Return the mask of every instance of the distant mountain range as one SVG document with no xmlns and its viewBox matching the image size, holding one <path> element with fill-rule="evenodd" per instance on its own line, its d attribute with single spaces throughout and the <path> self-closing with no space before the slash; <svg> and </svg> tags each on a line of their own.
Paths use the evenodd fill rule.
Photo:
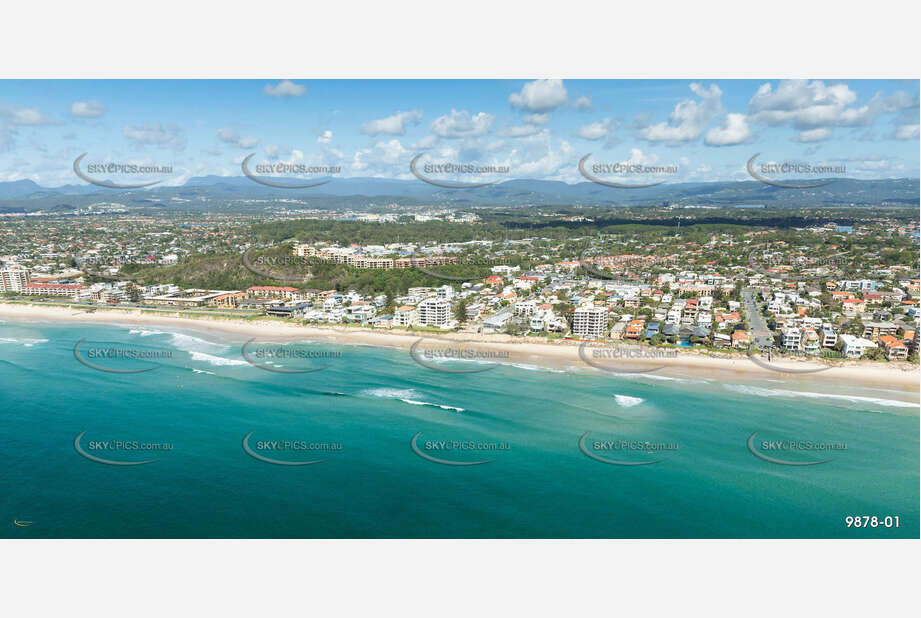
<svg viewBox="0 0 921 618">
<path fill-rule="evenodd" d="M 529 205 L 660 205 L 664 203 L 734 206 L 743 205 L 789 206 L 854 204 L 862 205 L 919 205 L 919 179 L 852 180 L 836 179 L 824 186 L 810 189 L 794 189 L 775 187 L 756 181 L 689 183 L 669 183 L 642 189 L 623 189 L 611 188 L 587 181 L 573 184 L 546 180 L 511 180 L 474 189 L 447 189 L 416 180 L 400 180 L 376 178 L 333 178 L 326 184 L 306 189 L 287 189 L 264 186 L 246 177 L 205 176 L 192 178 L 182 186 L 127 190 L 106 188 L 90 184 L 43 187 L 30 180 L 0 182 L 0 211 L 30 211 L 91 203 L 95 201 L 116 201 L 132 206 L 170 205 L 210 198 L 221 200 L 277 199 L 288 198 L 315 202 L 318 207 L 390 203 L 476 205 L 518 206 Z M 802 182 L 817 183 L 822 180 L 813 178 Z"/>
</svg>

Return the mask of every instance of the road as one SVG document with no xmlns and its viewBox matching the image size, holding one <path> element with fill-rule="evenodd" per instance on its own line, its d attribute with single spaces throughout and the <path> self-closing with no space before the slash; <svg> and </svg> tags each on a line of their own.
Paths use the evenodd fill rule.
<svg viewBox="0 0 921 618">
<path fill-rule="evenodd" d="M 774 338 L 767 326 L 764 316 L 761 315 L 755 296 L 755 290 L 750 288 L 742 289 L 742 297 L 745 310 L 747 326 L 752 333 L 755 343 L 759 348 L 763 349 L 774 346 Z"/>
</svg>

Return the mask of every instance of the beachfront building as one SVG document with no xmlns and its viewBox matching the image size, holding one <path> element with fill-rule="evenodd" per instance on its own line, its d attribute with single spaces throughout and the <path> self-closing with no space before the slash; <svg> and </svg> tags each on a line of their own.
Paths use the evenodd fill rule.
<svg viewBox="0 0 921 618">
<path fill-rule="evenodd" d="M 821 346 L 827 348 L 833 348 L 837 342 L 838 336 L 833 329 L 830 323 L 824 323 L 819 334 L 820 336 Z"/>
<path fill-rule="evenodd" d="M 423 325 L 442 326 L 447 325 L 449 318 L 449 304 L 445 299 L 439 298 L 428 298 L 419 303 L 417 308 L 418 314 L 419 324 Z"/>
<path fill-rule="evenodd" d="M 30 278 L 27 270 L 20 268 L 7 268 L 0 270 L 0 292 L 19 292 L 30 283 Z"/>
<path fill-rule="evenodd" d="M 801 346 L 804 353 L 812 355 L 818 354 L 820 350 L 820 338 L 816 330 L 810 327 L 801 329 Z"/>
<path fill-rule="evenodd" d="M 842 334 L 840 338 L 843 344 L 842 351 L 846 358 L 860 358 L 867 350 L 878 347 L 877 344 L 867 339 L 848 334 Z"/>
<path fill-rule="evenodd" d="M 800 330 L 792 327 L 785 329 L 782 333 L 782 339 L 781 343 L 784 348 L 791 351 L 798 351 L 800 348 L 802 340 L 802 335 Z"/>
<path fill-rule="evenodd" d="M 42 283 L 32 283 L 23 286 L 21 290 L 24 295 L 37 295 L 67 297 L 75 298 L 88 287 L 77 284 L 64 284 Z"/>
<path fill-rule="evenodd" d="M 887 359 L 891 361 L 898 360 L 903 360 L 907 359 L 908 353 L 908 347 L 900 340 L 898 338 L 891 335 L 881 335 L 878 342 L 885 348 Z"/>
<path fill-rule="evenodd" d="M 585 306 L 577 308 L 574 312 L 572 332 L 577 335 L 590 338 L 601 338 L 605 334 L 607 319 L 607 309 L 603 307 Z"/>
<path fill-rule="evenodd" d="M 418 323 L 418 313 L 415 306 L 409 305 L 405 305 L 397 308 L 394 313 L 393 322 L 394 325 L 400 327 L 409 327 Z"/>
<path fill-rule="evenodd" d="M 640 319 L 630 320 L 624 332 L 624 339 L 640 340 L 643 336 L 644 330 L 644 320 Z"/>
<path fill-rule="evenodd" d="M 748 348 L 751 340 L 749 334 L 745 331 L 740 329 L 740 330 L 733 331 L 731 335 L 732 347 L 737 349 L 744 348 Z"/>
</svg>

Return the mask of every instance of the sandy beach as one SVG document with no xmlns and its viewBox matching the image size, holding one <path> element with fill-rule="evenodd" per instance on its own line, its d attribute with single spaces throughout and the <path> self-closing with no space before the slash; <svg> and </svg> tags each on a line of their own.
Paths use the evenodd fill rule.
<svg viewBox="0 0 921 618">
<path fill-rule="evenodd" d="M 426 333 L 341 326 L 311 326 L 271 320 L 246 320 L 219 316 L 195 317 L 182 316 L 180 312 L 153 314 L 136 309 L 104 309 L 88 312 L 82 307 L 29 304 L 0 303 L 0 317 L 23 321 L 47 321 L 154 326 L 187 328 L 244 341 L 251 338 L 284 341 L 299 339 L 344 344 L 390 347 L 408 350 L 421 339 L 418 349 L 459 349 L 469 353 L 501 355 L 502 361 L 571 370 L 595 368 L 625 373 L 654 370 L 656 374 L 738 381 L 749 379 L 781 379 L 791 383 L 875 387 L 899 390 L 918 399 L 920 374 L 917 366 L 906 363 L 884 363 L 869 361 L 838 361 L 827 370 L 810 373 L 791 373 L 775 371 L 758 365 L 743 354 L 669 350 L 670 356 L 658 358 L 620 358 L 613 361 L 598 358 L 593 348 L 642 350 L 647 354 L 655 348 L 613 342 L 586 346 L 574 341 L 547 342 L 501 334 L 443 333 Z M 820 368 L 820 362 L 814 361 L 775 361 L 774 366 L 796 369 Z"/>
</svg>

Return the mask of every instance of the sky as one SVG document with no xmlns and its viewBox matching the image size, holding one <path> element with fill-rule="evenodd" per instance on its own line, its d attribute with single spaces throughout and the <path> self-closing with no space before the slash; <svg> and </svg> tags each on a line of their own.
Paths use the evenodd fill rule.
<svg viewBox="0 0 921 618">
<path fill-rule="evenodd" d="M 29 179 L 47 187 L 85 183 L 73 173 L 73 159 L 86 152 L 85 162 L 170 166 L 170 174 L 155 176 L 166 185 L 181 185 L 192 177 L 211 175 L 240 176 L 242 159 L 253 153 L 252 164 L 278 162 L 339 166 L 341 176 L 411 179 L 410 160 L 421 153 L 428 162 L 507 166 L 509 177 L 581 182 L 578 161 L 591 153 L 590 162 L 672 166 L 669 182 L 751 180 L 744 164 L 758 152 L 760 162 L 845 166 L 847 178 L 919 178 L 919 81 L 896 80 L 298 80 L 0 80 L 0 182 Z"/>
</svg>

